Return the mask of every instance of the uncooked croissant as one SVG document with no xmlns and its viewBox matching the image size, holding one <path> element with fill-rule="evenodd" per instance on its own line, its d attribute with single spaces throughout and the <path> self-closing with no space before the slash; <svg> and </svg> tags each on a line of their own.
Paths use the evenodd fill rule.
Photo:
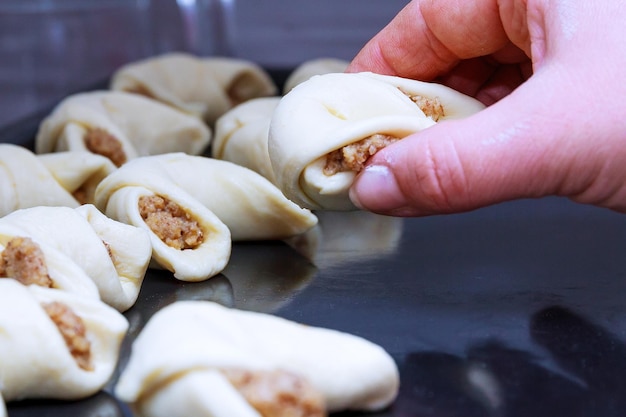
<svg viewBox="0 0 626 417">
<path fill-rule="evenodd" d="M 233 240 L 260 240 L 279 239 L 301 233 L 317 224 L 317 218 L 308 210 L 301 208 L 289 200 L 268 180 L 251 170 L 230 162 L 199 156 L 193 156 L 179 153 L 139 158 L 116 171 L 104 180 L 96 190 L 96 205 L 109 215 L 111 209 L 109 200 L 111 195 L 118 193 L 128 186 L 136 186 L 151 190 L 156 194 L 167 194 L 170 189 L 175 189 L 207 208 L 228 226 Z M 118 211 L 114 218 L 122 214 Z"/>
<path fill-rule="evenodd" d="M 227 308 L 211 302 L 181 301 L 165 307 L 153 316 L 133 343 L 131 357 L 115 388 L 117 397 L 130 404 L 142 415 L 148 417 L 202 415 L 221 417 L 237 415 L 258 417 L 262 409 L 275 411 L 277 415 L 290 415 L 279 406 L 307 409 L 306 415 L 321 416 L 326 413 L 349 409 L 374 411 L 387 407 L 398 394 L 399 376 L 395 362 L 381 347 L 359 337 L 337 331 L 303 325 L 270 315 Z M 286 400 L 281 403 L 280 398 L 290 397 L 293 401 Z"/>
<path fill-rule="evenodd" d="M 111 377 L 118 361 L 120 346 L 128 328 L 128 323 L 124 316 L 109 306 L 96 299 L 87 298 L 63 291 L 35 286 L 25 286 L 14 280 L 2 279 L 0 283 L 0 325 L 1 331 L 0 357 L 7 359 L 0 361 L 0 384 L 5 401 L 31 398 L 66 399 L 79 399 L 92 395 L 104 387 Z M 71 327 L 73 331 L 66 331 L 66 327 Z"/>
<path fill-rule="evenodd" d="M 35 207 L 16 211 L 0 219 L 0 223 L 8 223 L 16 226 L 25 231 L 30 238 L 34 237 L 63 253 L 84 270 L 97 286 L 102 300 L 120 311 L 125 311 L 135 303 L 151 258 L 151 246 L 149 236 L 144 230 L 112 220 L 101 213 L 92 205 L 84 205 L 75 209 L 64 207 Z"/>
<path fill-rule="evenodd" d="M 231 250 L 231 233 L 226 225 L 191 193 L 180 187 L 176 181 L 180 176 L 184 176 L 197 183 L 201 182 L 200 172 L 193 172 L 194 167 L 183 163 L 189 172 L 167 172 L 159 161 L 173 157 L 169 154 L 164 156 L 138 158 L 128 163 L 105 179 L 96 190 L 96 206 L 110 218 L 144 229 L 149 233 L 152 249 L 152 262 L 150 266 L 163 268 L 173 272 L 176 278 L 185 281 L 203 281 L 221 272 L 228 262 Z M 195 158 L 184 154 L 174 154 L 185 158 Z"/>
<path fill-rule="evenodd" d="M 183 53 L 170 53 L 127 64 L 112 74 L 111 89 L 141 94 L 202 118 L 207 124 L 212 125 L 218 117 L 234 106 L 251 98 L 276 95 L 277 88 L 268 74 L 255 63 L 241 59 L 221 57 L 198 57 Z"/>
<path fill-rule="evenodd" d="M 36 135 L 35 150 L 38 154 L 58 151 L 73 150 L 89 151 L 108 157 L 116 166 L 120 166 L 129 160 L 139 156 L 158 154 L 177 151 L 193 154 L 199 154 L 209 145 L 212 132 L 203 122 L 190 115 L 156 101 L 134 94 L 117 91 L 92 91 L 69 96 L 56 106 L 52 113 L 43 120 Z"/>
<path fill-rule="evenodd" d="M 440 121 L 469 116 L 484 107 L 480 102 L 442 85 L 368 73 L 331 73 L 315 76 L 297 86 L 282 98 L 273 115 L 270 126 L 268 150 L 277 184 L 287 197 L 304 207 L 312 209 L 356 210 L 349 198 L 348 191 L 356 175 L 371 155 L 388 144 L 429 127 Z"/>
</svg>

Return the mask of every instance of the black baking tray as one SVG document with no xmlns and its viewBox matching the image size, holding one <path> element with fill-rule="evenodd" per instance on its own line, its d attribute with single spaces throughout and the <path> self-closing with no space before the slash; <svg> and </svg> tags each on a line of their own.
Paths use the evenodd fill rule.
<svg viewBox="0 0 626 417">
<path fill-rule="evenodd" d="M 112 388 L 128 358 L 132 341 L 155 310 L 178 300 L 196 299 L 211 300 L 236 308 L 269 313 L 306 324 L 331 328 L 359 335 L 384 347 L 397 362 L 401 375 L 401 388 L 397 400 L 386 410 L 377 413 L 343 412 L 335 416 L 430 416 L 434 417 L 513 416 L 625 416 L 626 412 L 626 216 L 608 210 L 579 204 L 560 197 L 509 202 L 461 214 L 401 219 L 373 215 L 365 212 L 342 213 L 320 212 L 320 227 L 307 239 L 234 243 L 229 265 L 221 274 L 201 283 L 181 283 L 166 271 L 148 270 L 137 304 L 125 313 L 131 328 L 122 348 L 119 368 L 106 388 L 95 396 L 76 402 L 30 400 L 8 404 L 9 417 L 32 416 L 133 416 L 129 409 L 112 395 Z M 0 130 L 0 141 L 31 146 L 38 124 L 50 109 L 45 109 L 31 117 Z M 271 73 L 280 83 L 288 72 L 279 69 Z"/>
</svg>

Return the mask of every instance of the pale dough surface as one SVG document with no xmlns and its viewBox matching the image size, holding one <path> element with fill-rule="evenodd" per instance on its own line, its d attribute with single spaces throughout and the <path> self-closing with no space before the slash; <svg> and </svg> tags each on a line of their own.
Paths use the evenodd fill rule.
<svg viewBox="0 0 626 417">
<path fill-rule="evenodd" d="M 0 361 L 0 384 L 5 401 L 33 398 L 64 399 L 81 399 L 93 394 L 102 389 L 109 380 L 117 364 L 120 346 L 128 327 L 128 321 L 118 312 L 102 302 L 62 291 L 34 286 L 26 287 L 11 279 L 0 279 L 0 357 L 11 359 Z M 42 308 L 40 303 L 48 303 L 53 301 L 60 302 L 70 307 L 82 320 L 86 326 L 87 336 L 91 344 L 91 359 L 93 370 L 89 371 L 80 368 L 72 356 L 59 330 Z"/>
<path fill-rule="evenodd" d="M 257 64 L 244 59 L 221 57 L 199 57 L 189 54 L 176 52 L 166 54 L 127 64 L 116 71 L 113 75 L 110 89 L 118 91 L 138 91 L 173 107 L 197 116 L 210 125 L 219 117 L 235 105 L 252 98 L 275 95 L 277 88 L 268 74 Z"/>
<path fill-rule="evenodd" d="M 60 206 L 77 207 L 79 203 L 57 180 L 43 162 L 31 151 L 23 147 L 10 144 L 0 144 L 0 217 L 18 209 L 43 205 L 48 206 Z"/>
<path fill-rule="evenodd" d="M 58 151 L 76 150 L 87 151 L 83 137 L 89 128 L 101 128 L 117 139 L 121 144 L 128 160 L 138 156 L 159 154 L 178 151 L 193 154 L 201 153 L 210 143 L 212 132 L 202 121 L 186 113 L 151 99 L 134 94 L 117 91 L 90 91 L 69 96 L 56 106 L 51 113 L 41 123 L 35 139 L 35 152 L 40 153 L 48 153 Z"/>
<path fill-rule="evenodd" d="M 283 94 L 285 94 L 292 90 L 295 86 L 307 80 L 315 75 L 320 75 L 330 73 L 343 73 L 349 65 L 349 61 L 341 59 L 329 57 L 322 57 L 304 62 L 294 69 L 294 70 L 286 79 L 283 89 Z"/>
<path fill-rule="evenodd" d="M 176 403 L 177 399 L 167 390 L 163 391 L 164 397 L 158 400 L 160 390 L 166 386 L 165 381 L 175 381 L 180 376 L 222 368 L 234 368 L 252 370 L 267 370 L 282 369 L 304 377 L 323 395 L 329 412 L 348 409 L 363 410 L 376 410 L 386 407 L 395 399 L 399 385 L 399 376 L 395 362 L 381 347 L 360 337 L 333 330 L 303 325 L 271 315 L 227 308 L 211 302 L 195 301 L 181 301 L 167 306 L 154 315 L 134 342 L 130 359 L 114 391 L 121 400 L 131 403 L 139 402 L 145 392 L 152 392 L 151 401 Z M 205 380 L 215 382 L 216 387 L 221 389 L 219 377 Z M 211 386 L 205 386 L 205 391 L 211 391 Z"/>
<path fill-rule="evenodd" d="M 212 157 L 228 161 L 248 168 L 260 174 L 275 185 L 275 181 L 268 150 L 268 140 L 270 120 L 281 97 L 263 97 L 249 100 L 231 109 L 217 120 L 215 128 L 215 135 L 212 148 Z"/>
</svg>

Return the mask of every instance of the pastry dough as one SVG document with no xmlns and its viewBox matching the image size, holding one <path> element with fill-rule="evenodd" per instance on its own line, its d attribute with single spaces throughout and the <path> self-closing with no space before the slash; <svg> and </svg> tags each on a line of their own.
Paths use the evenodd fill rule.
<svg viewBox="0 0 626 417">
<path fill-rule="evenodd" d="M 8 401 L 30 398 L 68 399 L 79 399 L 92 395 L 104 387 L 111 377 L 118 361 L 120 346 L 128 327 L 128 322 L 119 312 L 97 300 L 58 290 L 33 286 L 25 286 L 13 280 L 0 280 L 0 357 L 4 358 L 0 363 L 0 384 L 4 398 Z M 66 307 L 77 316 L 84 327 L 88 345 L 77 345 L 83 355 L 81 363 L 70 351 L 69 343 L 44 308 L 52 303 Z"/>
<path fill-rule="evenodd" d="M 131 404 L 140 414 L 148 417 L 202 415 L 218 417 L 238 415 L 259 417 L 260 413 L 250 407 L 245 397 L 233 387 L 229 372 L 236 371 L 248 372 L 252 380 L 263 374 L 282 373 L 299 378 L 302 385 L 310 384 L 312 391 L 301 392 L 300 401 L 312 400 L 321 395 L 321 412 L 306 415 L 323 415 L 323 411 L 333 412 L 347 409 L 372 411 L 385 408 L 396 398 L 399 384 L 399 376 L 395 362 L 381 347 L 359 337 L 333 330 L 303 325 L 270 315 L 227 308 L 211 302 L 181 301 L 167 306 L 154 315 L 133 343 L 130 359 L 115 388 L 116 397 Z"/>
<path fill-rule="evenodd" d="M 263 97 L 249 100 L 231 109 L 217 120 L 215 127 L 215 135 L 212 147 L 212 157 L 228 161 L 248 168 L 260 174 L 275 184 L 275 180 L 268 152 L 268 137 L 270 121 L 274 111 L 281 97 Z"/>
<path fill-rule="evenodd" d="M 66 98 L 43 120 L 36 135 L 35 150 L 38 154 L 70 150 L 92 151 L 107 156 L 117 167 L 138 156 L 158 154 L 178 151 L 193 154 L 199 154 L 209 145 L 212 131 L 203 123 L 196 118 L 171 107 L 150 99 L 134 94 L 116 91 L 93 91 L 73 95 Z"/>
<path fill-rule="evenodd" d="M 0 217 L 18 209 L 39 206 L 60 206 L 77 207 L 80 203 L 64 188 L 60 184 L 40 159 L 28 149 L 20 146 L 9 144 L 0 144 Z"/>
<path fill-rule="evenodd" d="M 312 209 L 356 210 L 347 194 L 356 174 L 354 170 L 340 170 L 327 174 L 328 156 L 348 145 L 358 144 L 369 138 L 377 138 L 397 140 L 434 125 L 437 121 L 468 116 L 485 107 L 480 102 L 442 85 L 367 73 L 331 73 L 315 76 L 297 86 L 282 98 L 272 117 L 269 136 L 269 153 L 277 184 L 287 197 L 304 207 Z M 432 115 L 428 109 L 431 105 L 440 111 Z M 425 105 L 420 106 L 415 102 L 425 98 Z M 369 145 L 364 153 L 371 152 Z M 357 153 L 356 160 L 362 156 Z"/>
<path fill-rule="evenodd" d="M 253 171 L 230 162 L 199 156 L 193 156 L 180 153 L 162 155 L 140 158 L 119 169 L 103 181 L 96 191 L 96 205 L 114 218 L 121 218 L 119 207 L 114 214 L 111 210 L 110 196 L 121 192 L 129 186 L 141 186 L 157 194 L 180 193 L 214 213 L 229 229 L 233 240 L 262 240 L 279 239 L 301 233 L 317 224 L 317 218 L 309 210 L 303 209 L 287 199 L 275 186 L 266 179 Z M 128 206 L 133 211 L 136 203 Z"/>
<path fill-rule="evenodd" d="M 185 281 L 202 281 L 220 273 L 225 267 L 229 259 L 231 250 L 231 234 L 227 226 L 210 210 L 196 199 L 194 195 L 179 186 L 177 182 L 182 176 L 199 184 L 200 173 L 193 171 L 194 167 L 183 163 L 188 172 L 166 171 L 166 166 L 158 161 L 167 160 L 175 155 L 185 158 L 201 158 L 178 153 L 159 156 L 136 158 L 102 181 L 96 190 L 96 206 L 110 218 L 147 230 L 150 237 L 152 249 L 152 262 L 150 266 L 163 268 L 173 272 L 176 278 Z M 174 207 L 178 212 L 172 212 L 172 218 L 151 226 L 146 223 L 150 214 L 154 214 L 156 222 L 161 214 L 168 216 L 168 207 L 152 208 L 148 206 L 154 197 L 169 207 Z M 180 236 L 182 241 L 167 240 L 172 235 Z M 197 240 L 192 243 L 187 240 L 195 236 Z M 183 228 L 187 228 L 191 231 L 187 235 Z M 167 230 L 158 230 L 160 224 Z M 171 229 L 166 225 L 172 223 Z"/>
<path fill-rule="evenodd" d="M 56 181 L 76 199 L 80 204 L 88 204 L 93 203 L 95 190 L 100 181 L 116 169 L 115 165 L 106 157 L 89 152 L 68 152 L 70 151 L 39 155 L 38 158 L 49 171 Z"/>
<path fill-rule="evenodd" d="M 36 262 L 37 268 L 40 273 L 39 276 L 46 281 L 45 285 L 65 291 L 78 294 L 85 298 L 96 300 L 100 299 L 98 288 L 86 272 L 67 255 L 42 239 L 7 221 L 6 217 L 0 220 L 0 256 L 5 252 L 12 242 L 24 243 L 33 245 L 37 248 L 37 252 L 32 255 L 32 262 Z M 19 278 L 11 273 L 0 271 L 0 283 L 7 278 Z M 18 249 L 18 269 L 18 273 L 25 264 L 19 263 L 20 257 Z M 34 279 L 29 273 L 24 272 L 29 280 Z M 19 241 L 26 238 L 26 242 Z M 45 279 L 46 275 L 50 279 Z"/>
<path fill-rule="evenodd" d="M 34 237 L 63 253 L 84 270 L 97 286 L 102 300 L 120 311 L 125 311 L 135 303 L 151 258 L 151 246 L 149 236 L 144 230 L 109 219 L 92 205 L 84 205 L 76 209 L 64 207 L 35 207 L 16 211 L 0 219 L 0 223 L 7 222 L 25 231 L 30 237 Z"/>
<path fill-rule="evenodd" d="M 283 94 L 285 94 L 292 90 L 295 86 L 307 80 L 315 75 L 320 75 L 330 73 L 344 73 L 350 62 L 342 59 L 327 57 L 323 57 L 303 62 L 289 75 L 285 82 L 283 89 Z"/>
<path fill-rule="evenodd" d="M 234 106 L 251 98 L 276 95 L 277 88 L 267 73 L 255 63 L 241 59 L 221 57 L 199 57 L 183 53 L 170 53 L 127 64 L 116 71 L 112 77 L 111 89 L 139 93 L 199 117 L 212 125 L 218 117 Z"/>
</svg>

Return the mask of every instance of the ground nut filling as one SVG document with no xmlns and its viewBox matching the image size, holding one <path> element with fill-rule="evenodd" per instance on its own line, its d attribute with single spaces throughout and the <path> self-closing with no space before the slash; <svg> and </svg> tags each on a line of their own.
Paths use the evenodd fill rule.
<svg viewBox="0 0 626 417">
<path fill-rule="evenodd" d="M 360 172 L 368 159 L 381 149 L 401 139 L 399 138 L 381 134 L 375 134 L 371 136 L 354 143 L 347 145 L 328 154 L 326 158 L 326 162 L 322 172 L 329 177 L 339 172 L 350 171 Z"/>
<path fill-rule="evenodd" d="M 29 238 L 25 237 L 13 237 L 6 245 L 4 250 L 0 255 L 0 277 L 7 277 L 15 279 L 25 285 L 36 285 L 50 288 L 53 286 L 53 282 L 48 273 L 44 255 L 39 246 Z"/>
<path fill-rule="evenodd" d="M 86 335 L 86 328 L 82 319 L 72 311 L 70 307 L 60 302 L 42 303 L 43 309 L 57 327 L 63 338 L 71 354 L 80 368 L 87 371 L 94 370 L 91 361 L 91 344 Z"/>
<path fill-rule="evenodd" d="M 364 167 L 367 160 L 381 149 L 401 139 L 396 137 L 380 134 L 375 134 L 366 138 L 331 152 L 327 155 L 323 173 L 328 176 L 341 172 L 351 171 L 360 172 Z M 436 122 L 441 119 L 445 115 L 443 106 L 438 97 L 430 98 L 419 95 L 412 95 L 400 90 L 414 102 L 415 102 L 425 115 Z"/>
<path fill-rule="evenodd" d="M 326 416 L 325 403 L 323 396 L 303 378 L 288 372 L 278 370 L 274 371 L 249 371 L 233 369 L 222 370 L 222 372 L 253 408 L 254 408 L 264 417 L 319 417 Z"/>
<path fill-rule="evenodd" d="M 204 242 L 204 234 L 198 222 L 187 212 L 179 205 L 161 196 L 153 195 L 151 196 L 141 196 L 139 200 L 139 211 L 142 218 L 148 226 L 164 243 L 173 248 L 181 250 L 186 249 L 195 249 Z"/>
<path fill-rule="evenodd" d="M 444 108 L 441 102 L 438 97 L 431 98 L 418 95 L 413 95 L 401 90 L 402 92 L 414 102 L 426 116 L 431 118 L 435 122 L 439 121 L 441 118 L 445 116 Z"/>
<path fill-rule="evenodd" d="M 114 136 L 109 133 L 105 130 L 100 128 L 89 128 L 83 138 L 87 149 L 93 153 L 108 157 L 118 168 L 127 161 L 127 158 L 120 141 Z"/>
</svg>

